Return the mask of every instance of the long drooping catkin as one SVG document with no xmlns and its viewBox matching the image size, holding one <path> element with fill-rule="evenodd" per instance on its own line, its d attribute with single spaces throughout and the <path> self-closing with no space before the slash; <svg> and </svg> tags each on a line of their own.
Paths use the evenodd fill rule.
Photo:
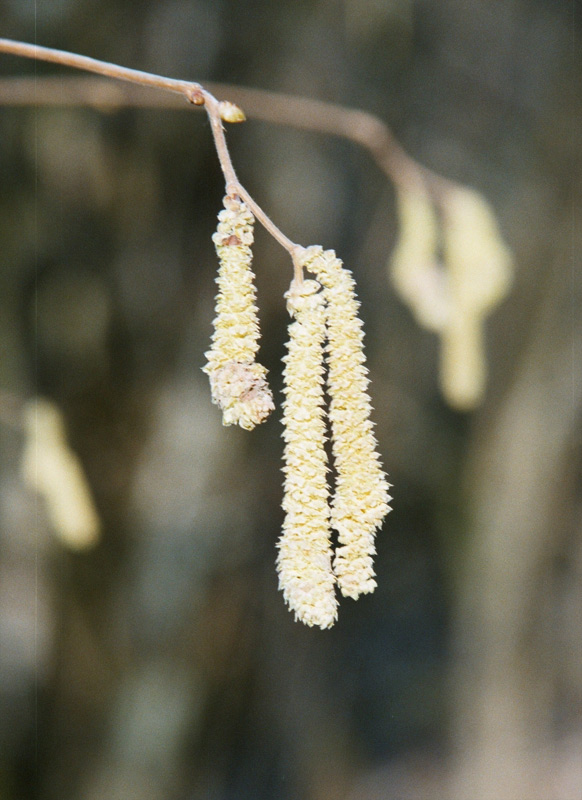
<svg viewBox="0 0 582 800">
<path fill-rule="evenodd" d="M 325 251 L 320 247 L 311 247 L 303 251 L 299 262 L 315 275 L 322 285 L 326 304 L 328 383 L 333 452 L 337 474 L 337 478 L 331 513 L 331 524 L 338 533 L 338 545 L 332 567 L 342 594 L 355 598 L 375 589 L 373 558 L 375 551 L 375 533 L 389 509 L 388 483 L 381 467 L 370 417 L 371 407 L 363 346 L 363 332 L 351 274 L 331 250 Z"/>
<path fill-rule="evenodd" d="M 337 619 L 337 602 L 334 589 L 335 579 L 332 571 L 326 454 L 324 449 L 325 427 L 323 404 L 325 316 L 324 298 L 317 281 L 307 280 L 299 284 L 293 283 L 288 294 L 288 308 L 295 321 L 289 327 L 288 353 L 285 358 L 285 399 L 283 416 L 285 447 L 285 477 L 283 507 L 285 515 L 277 563 L 280 587 L 289 606 L 303 623 L 329 628 Z"/>
<path fill-rule="evenodd" d="M 217 282 L 219 289 L 216 300 L 216 315 L 211 349 L 205 354 L 208 362 L 203 369 L 209 376 L 213 401 L 222 409 L 224 425 L 238 424 L 247 430 L 264 421 L 274 407 L 273 398 L 265 378 L 268 370 L 254 360 L 259 347 L 259 332 L 258 315 L 255 298 L 254 277 L 251 267 L 254 217 L 239 196 L 224 197 L 224 209 L 220 212 L 218 228 L 213 239 L 220 262 L 220 267 Z"/>
<path fill-rule="evenodd" d="M 277 561 L 280 587 L 296 618 L 307 624 L 328 628 L 337 620 L 336 582 L 343 595 L 355 598 L 376 588 L 372 558 L 375 554 L 375 533 L 389 509 L 388 482 L 379 462 L 370 414 L 371 409 L 363 348 L 363 333 L 352 276 L 333 252 L 313 247 L 297 252 L 297 265 L 311 271 L 319 280 L 294 280 L 287 295 L 289 312 L 294 319 L 289 328 L 289 346 L 285 360 L 285 398 L 283 416 L 285 447 L 284 522 Z M 265 380 L 266 370 L 255 359 L 258 348 L 259 331 L 251 262 L 253 215 L 238 196 L 227 196 L 214 240 L 220 260 L 215 330 L 205 369 L 210 378 L 213 400 L 222 408 L 224 425 L 236 423 L 248 429 L 263 421 L 273 408 L 272 396 Z M 337 474 L 334 496 L 330 505 L 325 447 L 326 431 L 324 404 L 324 355 L 328 370 L 329 415 L 333 455 Z M 330 529 L 338 531 L 338 545 L 333 555 Z"/>
</svg>

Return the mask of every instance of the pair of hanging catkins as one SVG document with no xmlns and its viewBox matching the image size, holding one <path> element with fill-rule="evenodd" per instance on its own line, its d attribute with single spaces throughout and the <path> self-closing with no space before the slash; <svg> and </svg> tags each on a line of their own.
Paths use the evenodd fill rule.
<svg viewBox="0 0 582 800">
<path fill-rule="evenodd" d="M 289 606 L 303 623 L 330 628 L 337 618 L 336 584 L 343 595 L 356 598 L 375 589 L 373 564 L 375 532 L 389 509 L 389 485 L 379 462 L 370 414 L 371 409 L 363 348 L 363 333 L 352 276 L 333 252 L 317 246 L 298 250 L 297 265 L 313 274 L 316 279 L 294 280 L 286 296 L 290 317 L 288 352 L 284 359 L 285 399 L 283 406 L 285 480 L 283 504 L 285 515 L 277 562 L 280 587 Z M 275 405 L 266 380 L 266 369 L 255 360 L 258 349 L 259 330 L 252 270 L 253 215 L 238 196 L 226 196 L 214 241 L 220 261 L 214 334 L 204 370 L 209 376 L 213 401 L 222 409 L 224 425 L 237 424 L 248 430 L 265 420 Z M 323 392 L 327 369 L 331 439 L 336 476 L 334 494 L 331 500 L 325 446 L 327 426 Z M 332 528 L 338 535 L 334 553 L 331 540 Z"/>
</svg>

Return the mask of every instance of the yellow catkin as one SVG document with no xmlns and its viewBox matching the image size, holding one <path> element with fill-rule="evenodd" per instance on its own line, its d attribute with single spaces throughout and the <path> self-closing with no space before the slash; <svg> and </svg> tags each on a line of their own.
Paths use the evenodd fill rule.
<svg viewBox="0 0 582 800">
<path fill-rule="evenodd" d="M 389 485 L 381 467 L 370 417 L 371 404 L 367 389 L 368 381 L 363 348 L 363 333 L 352 275 L 331 250 L 325 251 L 320 247 L 309 247 L 299 257 L 299 262 L 317 277 L 323 286 L 326 305 L 328 384 L 333 453 L 337 472 L 337 478 L 331 514 L 331 524 L 338 533 L 338 543 L 333 564 L 333 570 L 342 594 L 356 599 L 360 594 L 372 592 L 375 588 L 373 557 L 375 553 L 375 532 L 389 510 Z"/>
<path fill-rule="evenodd" d="M 469 411 L 481 403 L 486 390 L 487 370 L 484 330 L 486 318 L 507 294 L 511 285 L 513 269 L 511 253 L 502 238 L 493 211 L 484 197 L 477 192 L 463 188 L 455 188 L 448 191 L 443 200 L 443 246 L 451 297 L 451 312 L 441 335 L 440 381 L 443 393 L 450 405 L 460 411 Z"/>
<path fill-rule="evenodd" d="M 253 273 L 251 268 L 254 218 L 249 209 L 238 196 L 225 196 L 224 208 L 219 214 L 219 224 L 213 239 L 220 263 L 217 281 L 219 289 L 216 300 L 216 314 L 211 349 L 206 353 L 207 363 L 203 369 L 209 376 L 213 402 L 222 409 L 224 425 L 238 424 L 249 430 L 266 419 L 274 407 L 272 395 L 266 380 L 267 369 L 255 361 L 259 345 L 259 329 Z"/>
<path fill-rule="evenodd" d="M 49 519 L 56 535 L 65 545 L 77 551 L 93 547 L 99 541 L 101 525 L 90 489 L 80 462 L 67 443 L 65 422 L 59 409 L 49 401 L 38 398 L 26 404 L 24 411 L 24 426 L 26 438 L 22 459 L 22 473 L 26 483 L 40 493 L 45 501 Z"/>
<path fill-rule="evenodd" d="M 283 507 L 285 515 L 277 563 L 279 583 L 287 603 L 298 619 L 310 626 L 331 627 L 337 618 L 337 601 L 334 589 L 335 579 L 332 569 L 326 456 L 324 446 L 326 429 L 323 407 L 325 316 L 325 302 L 318 283 L 312 279 L 293 284 L 287 296 L 289 313 L 296 319 L 290 326 L 288 352 L 285 358 L 285 398 L 283 416 L 285 447 L 285 475 Z"/>
<path fill-rule="evenodd" d="M 441 332 L 451 315 L 451 298 L 447 273 L 439 259 L 439 222 L 434 204 L 427 190 L 421 184 L 410 187 L 398 187 L 396 192 L 399 226 L 398 239 L 390 260 L 390 274 L 392 283 L 399 296 L 409 306 L 419 325 L 429 330 Z"/>
</svg>

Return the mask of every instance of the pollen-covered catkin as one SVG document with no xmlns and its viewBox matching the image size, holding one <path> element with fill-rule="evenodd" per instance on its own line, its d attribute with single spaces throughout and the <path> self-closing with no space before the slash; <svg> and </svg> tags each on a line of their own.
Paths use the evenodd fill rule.
<svg viewBox="0 0 582 800">
<path fill-rule="evenodd" d="M 326 432 L 323 405 L 325 317 L 325 302 L 318 281 L 307 280 L 300 283 L 294 281 L 287 295 L 289 312 L 295 321 L 289 327 L 289 341 L 284 374 L 286 398 L 283 405 L 285 479 L 283 507 L 285 515 L 277 562 L 279 581 L 285 600 L 298 619 L 310 626 L 331 627 L 337 618 L 337 601 L 334 590 L 335 578 L 332 572 L 326 453 L 324 447 Z"/>
<path fill-rule="evenodd" d="M 251 268 L 254 218 L 247 206 L 237 195 L 224 197 L 224 208 L 219 214 L 219 224 L 213 239 L 220 263 L 217 281 L 219 289 L 216 300 L 216 314 L 211 348 L 206 354 L 207 364 L 203 369 L 209 377 L 213 402 L 222 409 L 224 425 L 238 424 L 249 430 L 265 420 L 274 407 L 272 394 L 266 380 L 267 369 L 255 361 L 259 345 L 259 329 L 254 276 Z"/>
<path fill-rule="evenodd" d="M 356 599 L 360 594 L 372 592 L 375 588 L 373 557 L 375 553 L 375 532 L 389 510 L 389 485 L 380 464 L 372 423 L 370 419 L 371 407 L 363 346 L 363 333 L 351 272 L 345 269 L 333 250 L 323 251 L 322 247 L 309 247 L 299 257 L 299 263 L 315 275 L 322 285 L 326 304 L 328 383 L 333 454 L 337 473 L 335 492 L 331 513 L 331 525 L 339 533 L 333 568 L 341 594 Z"/>
</svg>

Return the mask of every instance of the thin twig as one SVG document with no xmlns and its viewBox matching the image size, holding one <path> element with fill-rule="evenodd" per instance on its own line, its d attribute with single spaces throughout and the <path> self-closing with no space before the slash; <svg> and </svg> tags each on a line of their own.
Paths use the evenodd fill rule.
<svg viewBox="0 0 582 800">
<path fill-rule="evenodd" d="M 120 66 L 73 53 L 12 40 L 0 38 L 0 51 L 18 56 L 55 63 L 86 71 L 97 73 L 104 76 L 127 81 L 183 94 L 192 102 L 192 93 L 201 92 L 202 88 L 198 83 L 167 78 L 153 74 Z"/>
<path fill-rule="evenodd" d="M 237 193 L 247 204 L 255 216 L 268 231 L 292 256 L 297 245 L 284 235 L 254 200 L 237 178 L 227 145 L 219 109 L 219 104 L 215 97 L 207 91 L 203 91 L 205 106 L 211 125 L 217 153 L 226 182 L 226 190 L 227 194 Z"/>
<path fill-rule="evenodd" d="M 298 246 L 286 237 L 249 194 L 237 178 L 228 150 L 218 103 L 215 97 L 198 83 L 173 79 L 137 70 L 127 68 L 73 53 L 11 40 L 0 38 L 0 52 L 54 63 L 96 73 L 107 77 L 126 81 L 143 86 L 157 88 L 181 94 L 192 104 L 199 106 L 204 105 L 208 115 L 218 157 L 225 180 L 227 193 L 236 193 L 243 198 L 259 221 L 276 240 L 288 251 L 292 258 L 296 277 L 298 270 L 295 255 Z M 35 77 L 35 96 L 39 95 L 38 82 Z"/>
<path fill-rule="evenodd" d="M 398 186 L 408 187 L 415 183 L 427 184 L 435 193 L 457 185 L 452 181 L 437 174 L 408 155 L 397 141 L 388 125 L 378 117 L 367 112 L 328 102 L 257 89 L 210 82 L 205 87 L 215 96 L 227 97 L 243 108 L 247 117 L 275 124 L 348 139 L 367 150 L 385 175 Z M 184 109 L 175 96 L 167 93 L 148 93 L 138 86 L 112 84 L 98 79 L 69 77 L 56 79 L 52 77 L 32 78 L 0 78 L 0 105 L 89 106 L 103 111 L 114 110 L 125 107 Z"/>
</svg>

